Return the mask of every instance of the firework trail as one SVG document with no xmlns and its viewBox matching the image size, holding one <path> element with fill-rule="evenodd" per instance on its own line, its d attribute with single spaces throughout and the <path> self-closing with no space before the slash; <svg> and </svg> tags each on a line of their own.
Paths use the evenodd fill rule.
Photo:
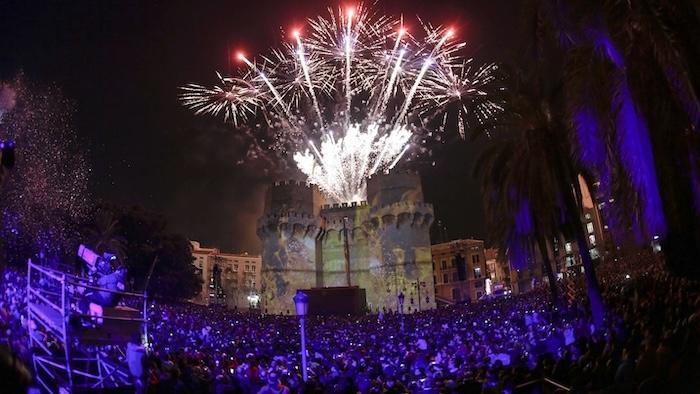
<svg viewBox="0 0 700 394">
<path fill-rule="evenodd" d="M 376 173 L 391 171 L 411 149 L 435 131 L 444 131 L 448 122 L 457 125 L 461 137 L 473 126 L 484 126 L 503 110 L 496 93 L 500 90 L 496 64 L 476 66 L 461 54 L 466 44 L 457 40 L 452 29 L 419 22 L 421 36 L 410 34 L 402 19 L 378 14 L 361 3 L 353 9 L 329 9 L 328 15 L 309 19 L 306 31 L 298 29 L 291 32 L 292 40 L 257 60 L 238 54 L 245 67 L 237 77 L 224 77 L 218 74 L 218 84 L 212 87 L 190 84 L 182 87 L 181 102 L 197 114 L 221 117 L 238 128 L 246 125 L 263 139 L 272 140 L 268 145 L 284 158 L 292 158 L 297 168 L 333 202 L 363 201 L 366 195 L 366 179 Z"/>
</svg>

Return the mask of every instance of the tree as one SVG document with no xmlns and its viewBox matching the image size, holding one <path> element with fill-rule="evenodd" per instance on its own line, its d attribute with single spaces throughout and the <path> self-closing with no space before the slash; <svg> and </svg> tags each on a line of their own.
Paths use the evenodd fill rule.
<svg viewBox="0 0 700 394">
<path fill-rule="evenodd" d="M 577 160 L 600 182 L 598 193 L 604 195 L 604 201 L 625 201 L 609 205 L 603 213 L 619 245 L 629 239 L 641 245 L 657 237 L 661 238 L 669 267 L 678 274 L 700 277 L 700 171 L 698 127 L 700 123 L 700 72 L 695 66 L 700 59 L 700 19 L 697 7 L 690 1 L 682 0 L 670 2 L 605 0 L 600 2 L 547 0 L 538 2 L 536 9 L 541 21 L 538 37 L 547 34 L 555 38 L 565 59 L 565 84 L 568 119 L 576 145 Z"/>
<path fill-rule="evenodd" d="M 148 285 L 149 294 L 171 299 L 189 299 L 196 295 L 201 289 L 201 280 L 195 271 L 190 243 L 184 236 L 168 232 L 166 217 L 137 206 L 129 207 L 123 207 L 111 204 L 103 204 L 97 209 L 117 221 L 113 227 L 115 235 L 124 240 L 126 256 L 125 263 L 128 269 L 128 275 L 135 289 L 144 290 L 150 268 L 157 257 L 151 281 Z"/>
<path fill-rule="evenodd" d="M 585 271 L 586 282 L 592 314 L 597 328 L 602 326 L 604 315 L 603 305 L 593 263 L 589 253 L 582 220 L 583 209 L 577 169 L 573 161 L 562 109 L 557 108 L 559 90 L 549 91 L 535 78 L 521 78 L 514 73 L 507 106 L 509 115 L 503 124 L 505 130 L 484 153 L 477 164 L 476 171 L 481 180 L 487 218 L 492 236 L 501 249 L 507 249 L 511 260 L 517 265 L 533 256 L 535 246 L 539 249 L 543 262 L 543 267 L 549 279 L 553 302 L 557 302 L 557 288 L 548 255 L 550 241 L 562 237 L 576 239 Z"/>
<path fill-rule="evenodd" d="M 8 177 L 0 193 L 0 237 L 3 241 L 4 261 L 16 264 L 24 262 L 27 258 L 40 256 L 50 260 L 61 261 L 66 256 L 74 254 L 78 243 L 78 225 L 84 218 L 88 207 L 87 190 L 89 169 L 73 128 L 73 106 L 56 86 L 45 86 L 31 82 L 21 76 L 9 85 L 14 93 L 12 106 L 3 104 L 6 109 L 0 111 L 4 113 L 0 127 L 0 140 L 16 140 L 16 158 L 12 176 Z"/>
<path fill-rule="evenodd" d="M 99 207 L 93 210 L 92 216 L 93 218 L 92 222 L 87 224 L 85 230 L 85 241 L 94 251 L 101 255 L 106 252 L 116 255 L 120 261 L 124 261 L 126 257 L 126 251 L 127 243 L 124 237 L 120 235 L 118 230 L 119 222 L 112 212 L 103 208 Z"/>
</svg>

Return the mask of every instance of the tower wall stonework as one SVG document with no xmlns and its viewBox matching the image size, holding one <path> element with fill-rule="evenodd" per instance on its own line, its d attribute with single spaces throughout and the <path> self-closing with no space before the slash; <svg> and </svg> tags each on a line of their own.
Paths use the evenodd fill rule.
<svg viewBox="0 0 700 394">
<path fill-rule="evenodd" d="M 257 232 L 263 244 L 262 263 L 261 307 L 271 313 L 286 313 L 293 310 L 291 299 L 298 288 L 316 287 L 316 241 L 319 231 L 318 220 L 314 212 L 315 190 L 300 182 L 289 181 L 276 183 L 268 189 L 263 216 L 258 221 Z"/>
<path fill-rule="evenodd" d="M 292 297 L 298 288 L 348 286 L 345 255 L 345 238 L 347 233 L 350 267 L 350 285 L 366 289 L 368 306 L 373 310 L 398 310 L 398 293 L 405 294 L 404 312 L 435 308 L 429 230 L 433 217 L 432 205 L 423 202 L 419 174 L 409 172 L 399 173 L 378 176 L 368 180 L 368 198 L 371 202 L 325 205 L 321 205 L 317 191 L 302 184 L 292 182 L 278 183 L 269 188 L 265 212 L 258 222 L 258 234 L 263 242 L 262 308 L 269 313 L 286 313 L 293 310 Z"/>
</svg>

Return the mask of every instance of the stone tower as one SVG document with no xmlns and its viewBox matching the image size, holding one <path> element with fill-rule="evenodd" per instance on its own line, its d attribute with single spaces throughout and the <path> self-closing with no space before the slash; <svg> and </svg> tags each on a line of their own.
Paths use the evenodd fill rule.
<svg viewBox="0 0 700 394">
<path fill-rule="evenodd" d="M 368 201 L 326 205 L 316 189 L 297 182 L 276 183 L 269 188 L 264 213 L 258 224 L 258 233 L 263 243 L 262 281 L 263 309 L 271 313 L 285 313 L 293 310 L 292 297 L 297 289 L 320 287 L 358 286 L 366 290 L 368 306 L 373 310 L 398 310 L 398 293 L 405 294 L 404 312 L 435 308 L 429 230 L 433 217 L 432 206 L 424 202 L 419 174 L 411 172 L 398 172 L 370 178 L 367 185 Z M 349 267 L 346 261 L 346 252 L 349 258 Z"/>
</svg>

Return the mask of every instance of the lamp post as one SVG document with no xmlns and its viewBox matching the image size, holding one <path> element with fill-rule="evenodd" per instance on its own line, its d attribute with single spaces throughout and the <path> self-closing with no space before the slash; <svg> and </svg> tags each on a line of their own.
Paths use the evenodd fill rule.
<svg viewBox="0 0 700 394">
<path fill-rule="evenodd" d="M 399 306 L 399 310 L 401 315 L 400 318 L 401 327 L 401 331 L 404 331 L 404 318 L 403 313 L 404 300 L 405 296 L 403 292 L 400 292 L 398 296 Z"/>
<path fill-rule="evenodd" d="M 308 297 L 302 290 L 298 290 L 293 298 L 295 305 L 297 315 L 300 317 L 301 346 L 302 360 L 302 373 L 303 381 L 306 382 L 308 377 L 307 372 L 306 346 L 305 335 L 305 317 L 308 311 Z"/>
</svg>

